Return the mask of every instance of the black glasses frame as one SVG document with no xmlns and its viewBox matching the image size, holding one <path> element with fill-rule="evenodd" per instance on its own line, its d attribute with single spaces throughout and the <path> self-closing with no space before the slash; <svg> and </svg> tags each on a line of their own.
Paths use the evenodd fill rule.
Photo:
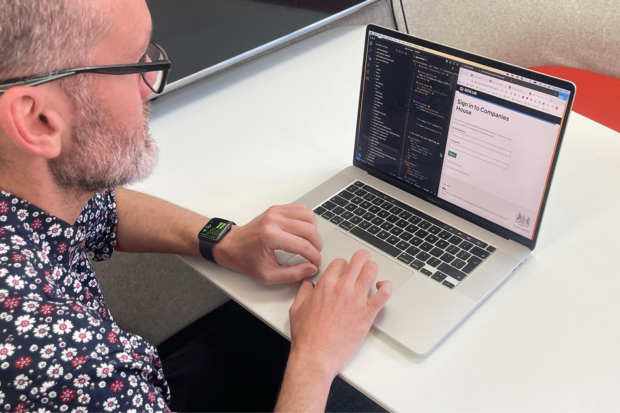
<svg viewBox="0 0 620 413">
<path fill-rule="evenodd" d="M 163 48 L 154 42 L 149 43 L 154 46 L 161 52 L 163 59 L 155 62 L 150 62 L 131 64 L 110 65 L 96 66 L 68 69 L 62 70 L 51 74 L 30 76 L 23 78 L 16 78 L 0 81 L 0 94 L 5 93 L 9 88 L 19 86 L 33 87 L 69 76 L 84 73 L 94 73 L 112 75 L 123 75 L 141 73 L 144 81 L 155 94 L 161 94 L 165 87 L 168 75 L 172 64 Z M 149 83 L 146 78 L 146 73 L 154 71 L 162 71 L 163 73 L 160 85 L 156 91 Z"/>
</svg>

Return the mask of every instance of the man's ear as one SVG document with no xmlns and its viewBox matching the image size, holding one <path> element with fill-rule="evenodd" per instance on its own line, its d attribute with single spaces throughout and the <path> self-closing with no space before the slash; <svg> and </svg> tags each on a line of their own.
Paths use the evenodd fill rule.
<svg viewBox="0 0 620 413">
<path fill-rule="evenodd" d="M 42 85 L 38 87 L 16 87 L 8 89 L 0 98 L 0 126 L 11 140 L 21 149 L 33 155 L 49 159 L 57 157 L 61 151 L 62 136 L 69 132 L 67 119 L 69 103 L 65 95 L 49 87 L 51 85 Z"/>
</svg>

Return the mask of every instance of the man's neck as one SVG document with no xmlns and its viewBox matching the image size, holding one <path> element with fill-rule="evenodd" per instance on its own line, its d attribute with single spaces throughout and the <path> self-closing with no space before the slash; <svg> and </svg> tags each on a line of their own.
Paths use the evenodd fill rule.
<svg viewBox="0 0 620 413">
<path fill-rule="evenodd" d="M 31 204 L 68 223 L 74 225 L 86 202 L 96 194 L 60 188 L 54 181 L 46 165 L 30 165 L 30 168 L 26 167 L 17 169 L 11 168 L 0 168 L 0 189 L 27 201 Z"/>
</svg>

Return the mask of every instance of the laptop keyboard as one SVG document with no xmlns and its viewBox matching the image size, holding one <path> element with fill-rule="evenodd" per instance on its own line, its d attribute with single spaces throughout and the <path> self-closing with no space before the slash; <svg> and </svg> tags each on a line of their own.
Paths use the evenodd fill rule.
<svg viewBox="0 0 620 413">
<path fill-rule="evenodd" d="M 357 181 L 313 210 L 316 214 L 338 226 L 342 229 L 447 287 L 452 289 L 462 281 L 477 268 L 497 249 L 456 229 L 359 181 Z"/>
</svg>

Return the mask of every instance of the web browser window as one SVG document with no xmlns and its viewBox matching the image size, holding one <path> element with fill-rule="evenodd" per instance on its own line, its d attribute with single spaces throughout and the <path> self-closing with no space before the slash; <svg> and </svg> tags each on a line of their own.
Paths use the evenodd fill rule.
<svg viewBox="0 0 620 413">
<path fill-rule="evenodd" d="M 356 150 L 356 160 L 428 194 L 440 198 L 529 239 L 533 239 L 570 91 L 439 52 L 376 32 L 369 31 Z"/>
</svg>

